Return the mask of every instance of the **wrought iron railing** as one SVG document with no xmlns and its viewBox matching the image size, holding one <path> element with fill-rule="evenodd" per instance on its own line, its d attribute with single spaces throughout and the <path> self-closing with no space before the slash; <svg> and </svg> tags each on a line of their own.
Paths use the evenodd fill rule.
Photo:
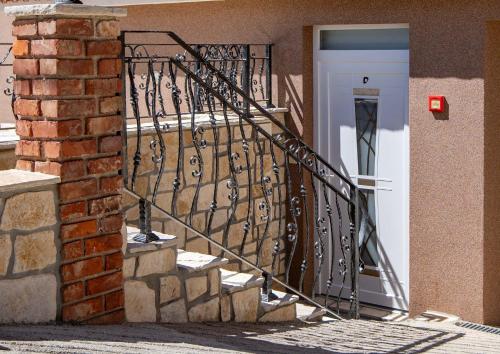
<svg viewBox="0 0 500 354">
<path fill-rule="evenodd" d="M 14 76 L 12 70 L 13 62 L 12 47 L 12 43 L 0 43 L 0 81 L 1 85 L 0 88 L 3 93 L 0 97 L 0 106 L 12 105 L 15 99 L 15 95 L 13 86 L 14 80 Z M 15 117 L 13 112 L 15 110 L 4 110 L 2 113 L 9 116 L 3 116 L 0 118 L 0 122 L 14 122 Z"/>
<path fill-rule="evenodd" d="M 210 45 L 188 45 L 172 32 L 131 32 L 143 36 L 152 33 L 161 41 L 152 43 L 156 51 L 153 55 L 143 44 L 129 43 L 126 32 L 121 35 L 124 42 L 124 95 L 129 102 L 124 110 L 125 121 L 133 120 L 124 139 L 125 179 L 126 188 L 140 200 L 142 242 L 152 241 L 155 236 L 149 224 L 151 205 L 195 235 L 204 239 L 228 256 L 263 274 L 266 279 L 264 296 L 272 297 L 272 286 L 278 285 L 298 294 L 315 305 L 326 308 L 331 314 L 338 313 L 340 298 L 348 298 L 351 302 L 350 312 L 354 318 L 358 316 L 358 291 L 359 253 L 357 235 L 357 188 L 350 180 L 334 168 L 253 98 L 248 57 L 240 63 L 238 55 L 208 55 Z M 250 45 L 216 45 L 217 53 L 225 53 L 233 48 L 245 48 L 246 54 Z M 320 303 L 313 293 L 320 282 L 327 296 Z M 161 53 L 161 43 L 167 43 L 169 54 Z M 306 284 L 306 273 L 312 274 L 312 284 Z M 329 306 L 332 295 L 337 308 Z M 271 87 L 270 70 L 266 80 Z M 264 260 L 270 258 L 270 263 L 266 266 Z M 226 69 L 234 66 L 240 69 Z"/>
</svg>

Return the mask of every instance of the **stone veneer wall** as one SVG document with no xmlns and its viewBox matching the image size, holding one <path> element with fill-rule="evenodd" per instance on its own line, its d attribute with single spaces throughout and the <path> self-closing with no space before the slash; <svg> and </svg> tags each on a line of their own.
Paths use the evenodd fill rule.
<svg viewBox="0 0 500 354">
<path fill-rule="evenodd" d="M 264 153 L 263 163 L 264 167 L 264 176 L 269 176 L 272 182 L 271 211 L 271 219 L 267 238 L 262 247 L 261 264 L 263 268 L 270 271 L 271 267 L 273 248 L 278 236 L 284 235 L 287 210 L 284 165 L 284 158 L 279 149 L 275 148 L 277 162 L 280 167 L 280 177 L 282 200 L 281 233 L 279 229 L 278 187 L 272 168 L 273 163 L 268 142 L 261 140 Z M 252 182 L 251 222 L 253 227 L 245 244 L 244 257 L 256 262 L 257 237 L 262 237 L 266 222 L 260 218 L 261 212 L 258 207 L 260 202 L 264 200 L 260 184 L 260 161 L 256 155 L 257 145 L 254 139 L 248 139 L 252 133 L 251 125 L 245 124 L 245 135 L 249 142 Z M 215 180 L 215 150 L 211 128 L 206 124 L 203 138 L 207 140 L 207 148 L 201 150 L 205 168 L 196 210 L 193 216 L 192 225 L 197 230 L 202 231 L 206 228 Z M 226 145 L 228 133 L 221 121 L 219 125 L 219 176 L 218 203 L 212 226 L 212 238 L 221 243 L 230 208 L 229 191 L 226 185 L 230 174 Z M 152 216 L 152 229 L 178 237 L 180 249 L 217 256 L 221 256 L 221 251 L 202 238 L 190 232 L 171 220 L 153 207 Z M 191 209 L 196 188 L 197 179 L 191 173 L 195 167 L 190 164 L 190 157 L 195 155 L 190 126 L 184 126 L 184 172 L 177 200 L 177 212 L 181 219 L 186 221 Z M 167 212 L 171 211 L 172 192 L 177 162 L 178 131 L 176 126 L 171 126 L 170 131 L 162 135 L 166 144 L 166 163 L 165 172 L 161 182 L 156 204 Z M 142 196 L 151 196 L 158 174 L 158 166 L 152 161 L 153 154 L 149 143 L 156 137 L 151 130 L 144 130 L 141 149 L 142 160 L 136 181 L 136 193 Z M 240 188 L 240 199 L 235 213 L 236 219 L 230 229 L 228 247 L 238 254 L 243 235 L 243 225 L 246 219 L 248 207 L 248 183 L 246 169 L 238 177 Z M 138 200 L 124 192 L 123 203 L 126 213 L 127 224 L 137 226 L 139 218 Z M 246 163 L 242 148 L 242 141 L 239 126 L 236 120 L 231 123 L 232 151 L 240 153 L 240 159 L 235 163 L 244 167 Z M 136 140 L 134 132 L 129 132 L 127 153 L 128 173 L 132 171 Z M 249 271 L 249 267 L 226 254 L 230 262 L 222 268 L 235 271 Z M 286 251 L 284 241 L 281 239 L 281 251 L 276 268 L 276 275 L 283 275 L 285 270 L 285 261 Z M 271 122 L 262 122 L 261 127 L 273 134 Z M 283 113 L 274 113 L 278 119 L 283 119 Z"/>
<path fill-rule="evenodd" d="M 11 170 L 0 172 L 0 323 L 38 323 L 57 321 L 60 302 L 59 289 L 60 285 L 59 276 L 60 250 L 59 232 L 57 183 L 59 179 L 52 176 Z"/>
</svg>

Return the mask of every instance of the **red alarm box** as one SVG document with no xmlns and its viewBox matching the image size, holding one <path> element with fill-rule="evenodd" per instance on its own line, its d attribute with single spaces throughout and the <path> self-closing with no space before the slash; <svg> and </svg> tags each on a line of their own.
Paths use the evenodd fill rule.
<svg viewBox="0 0 500 354">
<path fill-rule="evenodd" d="M 443 96 L 429 96 L 429 110 L 430 112 L 443 113 L 445 109 L 445 97 Z"/>
</svg>

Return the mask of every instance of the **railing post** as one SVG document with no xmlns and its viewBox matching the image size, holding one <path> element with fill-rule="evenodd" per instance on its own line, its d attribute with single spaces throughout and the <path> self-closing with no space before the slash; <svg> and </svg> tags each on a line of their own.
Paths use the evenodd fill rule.
<svg viewBox="0 0 500 354">
<path fill-rule="evenodd" d="M 272 274 L 271 274 L 267 272 L 263 272 L 262 275 L 264 278 L 264 282 L 262 288 L 262 301 L 268 302 L 273 300 L 277 298 L 277 297 L 272 291 L 272 284 L 273 280 L 272 278 Z"/>
<path fill-rule="evenodd" d="M 151 204 L 148 200 L 140 198 L 139 203 L 139 225 L 140 231 L 133 239 L 137 242 L 147 243 L 160 240 L 156 234 L 152 232 L 151 221 Z"/>
<path fill-rule="evenodd" d="M 351 294 L 353 303 L 351 307 L 352 312 L 355 319 L 359 319 L 359 277 L 360 267 L 359 256 L 360 258 L 359 249 L 359 226 L 360 220 L 359 195 L 359 188 L 354 186 L 354 193 L 351 193 L 351 200 L 354 200 L 351 204 L 354 211 L 353 215 L 354 219 L 353 225 L 353 229 L 351 233 L 353 247 L 352 254 L 352 266 L 351 273 L 352 277 L 351 286 Z"/>
<path fill-rule="evenodd" d="M 273 105 L 272 100 L 272 48 L 273 44 L 267 44 L 266 47 L 266 52 L 267 64 L 265 68 L 266 72 L 266 96 L 267 108 L 275 108 L 275 105 Z"/>
<path fill-rule="evenodd" d="M 202 110 L 202 104 L 200 101 L 200 91 L 199 84 L 195 82 L 195 106 L 196 112 L 201 112 Z M 201 75 L 201 64 L 200 60 L 196 59 L 195 66 L 195 72 L 197 75 Z M 196 44 L 195 49 L 199 54 L 200 52 L 201 46 Z"/>
<path fill-rule="evenodd" d="M 243 55 L 244 61 L 242 83 L 242 88 L 244 92 L 245 92 L 247 96 L 250 96 L 250 86 L 252 78 L 250 76 L 250 45 L 244 45 L 243 48 Z M 250 110 L 250 105 L 248 100 L 244 98 L 244 110 L 248 117 L 249 116 Z"/>
</svg>

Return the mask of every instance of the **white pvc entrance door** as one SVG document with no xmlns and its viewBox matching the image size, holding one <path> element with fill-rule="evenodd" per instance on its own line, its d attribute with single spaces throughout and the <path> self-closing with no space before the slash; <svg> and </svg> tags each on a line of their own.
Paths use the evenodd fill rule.
<svg viewBox="0 0 500 354">
<path fill-rule="evenodd" d="M 359 187 L 361 208 L 368 217 L 360 226 L 359 240 L 360 246 L 360 258 L 365 267 L 360 276 L 360 301 L 398 309 L 408 309 L 408 184 L 408 83 L 409 79 L 408 50 L 322 50 L 319 44 L 319 28 L 315 32 L 315 145 L 321 155 L 327 158 L 336 168 L 344 173 Z M 335 284 L 331 289 L 332 295 L 337 295 L 341 284 Z M 337 260 L 341 255 L 329 254 Z M 347 297 L 348 289 L 342 296 Z M 325 289 L 316 289 L 324 293 Z"/>
</svg>

